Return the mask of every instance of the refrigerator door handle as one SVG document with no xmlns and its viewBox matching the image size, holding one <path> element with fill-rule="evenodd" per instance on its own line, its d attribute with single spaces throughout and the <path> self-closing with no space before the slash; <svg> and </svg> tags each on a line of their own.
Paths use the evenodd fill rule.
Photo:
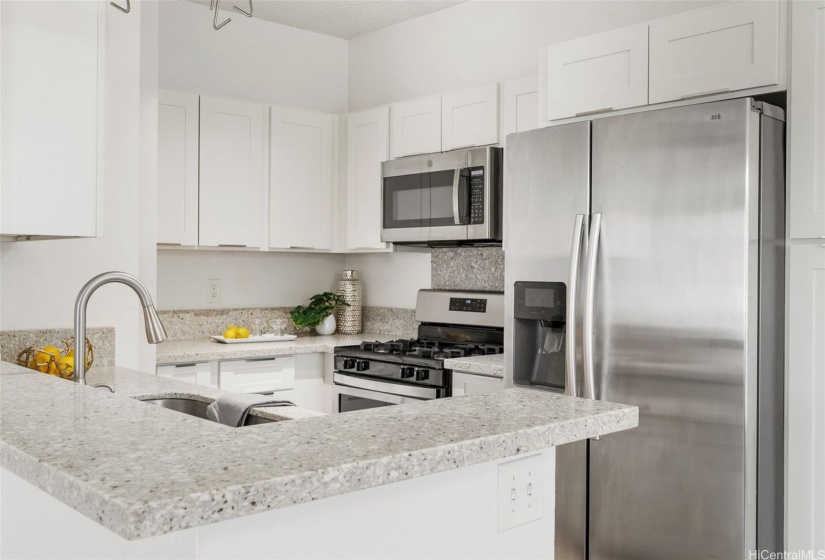
<svg viewBox="0 0 825 560">
<path fill-rule="evenodd" d="M 590 399 L 596 399 L 595 390 L 594 361 L 593 338 L 594 338 L 593 319 L 594 295 L 597 259 L 599 246 L 601 219 L 602 213 L 594 213 L 592 217 L 586 268 L 584 305 L 583 332 L 584 378 L 584 397 Z"/>
<path fill-rule="evenodd" d="M 581 260 L 583 229 L 585 225 L 585 214 L 577 214 L 575 220 L 573 237 L 570 256 L 567 301 L 567 323 L 566 336 L 565 389 L 564 394 L 568 396 L 578 396 L 576 368 L 576 329 L 577 293 L 579 274 L 579 264 Z"/>
</svg>

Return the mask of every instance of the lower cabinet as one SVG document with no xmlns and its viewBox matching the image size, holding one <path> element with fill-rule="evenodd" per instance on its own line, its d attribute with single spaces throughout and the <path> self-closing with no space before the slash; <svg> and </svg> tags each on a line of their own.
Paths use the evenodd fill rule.
<svg viewBox="0 0 825 560">
<path fill-rule="evenodd" d="M 213 388 L 218 388 L 218 362 L 202 362 L 200 363 L 191 363 L 159 365 L 156 370 L 157 375 L 175 380 Z"/>
<path fill-rule="evenodd" d="M 460 372 L 453 372 L 452 391 L 452 396 L 457 396 L 473 394 L 480 394 L 489 393 L 505 389 L 503 379 L 499 378 Z"/>
<path fill-rule="evenodd" d="M 281 391 L 293 388 L 295 383 L 295 362 L 292 356 L 286 357 L 252 358 L 243 360 L 223 361 L 219 363 L 219 389 L 235 393 L 264 393 Z"/>
</svg>

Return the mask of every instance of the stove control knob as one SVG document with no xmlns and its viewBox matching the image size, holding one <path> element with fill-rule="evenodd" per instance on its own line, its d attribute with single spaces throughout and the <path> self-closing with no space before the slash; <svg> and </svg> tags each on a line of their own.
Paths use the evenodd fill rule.
<svg viewBox="0 0 825 560">
<path fill-rule="evenodd" d="M 415 372 L 415 368 L 411 366 L 402 366 L 400 369 L 400 375 L 401 379 L 411 378 L 414 376 Z"/>
<path fill-rule="evenodd" d="M 344 369 L 354 369 L 356 366 L 356 360 L 353 358 L 345 358 L 343 361 L 343 365 Z"/>
<path fill-rule="evenodd" d="M 369 361 L 365 360 L 359 360 L 357 363 L 357 371 L 365 371 L 369 369 Z"/>
<path fill-rule="evenodd" d="M 420 368 L 422 369 L 417 369 L 415 372 L 415 377 L 416 381 L 424 381 L 429 379 L 429 371 L 428 369 Z"/>
</svg>

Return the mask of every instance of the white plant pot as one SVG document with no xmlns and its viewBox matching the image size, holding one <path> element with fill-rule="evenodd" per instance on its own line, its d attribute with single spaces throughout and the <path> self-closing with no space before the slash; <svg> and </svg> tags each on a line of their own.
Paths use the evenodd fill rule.
<svg viewBox="0 0 825 560">
<path fill-rule="evenodd" d="M 316 328 L 316 332 L 320 335 L 330 335 L 334 333 L 336 329 L 337 325 L 336 320 L 334 314 L 329 314 Z"/>
</svg>

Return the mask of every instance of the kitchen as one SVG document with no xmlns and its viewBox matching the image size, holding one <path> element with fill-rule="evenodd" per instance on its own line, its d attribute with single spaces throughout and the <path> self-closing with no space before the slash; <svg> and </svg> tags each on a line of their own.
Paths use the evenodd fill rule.
<svg viewBox="0 0 825 560">
<path fill-rule="evenodd" d="M 517 456 L 536 452 L 559 473 L 564 441 L 535 401 L 511 426 L 495 413 L 514 404 L 512 391 L 529 391 L 530 399 L 588 396 L 584 372 L 588 285 L 569 280 L 574 220 L 581 213 L 579 278 L 595 277 L 596 353 L 607 342 L 617 358 L 639 364 L 644 350 L 598 329 L 616 313 L 630 325 L 656 313 L 639 292 L 657 301 L 653 287 L 606 283 L 601 271 L 615 257 L 609 213 L 621 208 L 599 198 L 600 143 L 610 140 L 609 122 L 696 108 L 699 119 L 725 111 L 703 111 L 700 104 L 750 98 L 761 104 L 755 123 L 786 121 L 784 200 L 764 201 L 765 209 L 789 208 L 772 227 L 784 242 L 773 268 L 785 272 L 772 288 L 780 307 L 760 320 L 761 326 L 779 325 L 777 355 L 758 358 L 785 371 L 770 389 L 785 405 L 771 424 L 784 434 L 775 500 L 771 525 L 783 550 L 823 549 L 822 483 L 815 461 L 824 452 L 815 373 L 822 372 L 822 169 L 823 121 L 816 101 L 822 90 L 822 2 L 554 2 L 372 3 L 347 9 L 347 2 L 222 2 L 212 12 L 208 2 L 126 2 L 74 9 L 43 5 L 36 21 L 72 23 L 78 54 L 99 56 L 102 70 L 93 83 L 60 72 L 54 51 L 74 60 L 64 37 L 49 27 L 30 56 L 53 73 L 34 78 L 12 60 L 10 46 L 33 38 L 14 34 L 14 2 L 3 1 L 3 175 L 0 318 L 2 360 L 15 363 L 22 348 L 56 343 L 72 335 L 72 307 L 82 286 L 97 273 L 119 269 L 137 276 L 151 294 L 168 337 L 161 345 L 146 344 L 137 297 L 119 287 L 105 287 L 88 300 L 89 335 L 95 344 L 89 384 L 114 383 L 115 395 L 93 394 L 88 399 L 124 398 L 123 409 L 159 425 L 179 413 L 127 399 L 173 393 L 215 399 L 222 391 L 273 392 L 299 406 L 257 409 L 282 418 L 305 410 L 307 416 L 277 425 L 242 427 L 228 447 L 253 454 L 266 429 L 284 438 L 303 437 L 301 425 L 345 432 L 346 417 L 375 419 L 358 436 L 386 442 L 367 451 L 350 449 L 377 473 L 392 454 L 468 445 L 469 433 L 507 443 L 507 450 L 469 456 L 452 470 L 424 469 L 418 457 L 411 480 L 377 481 L 317 492 L 304 485 L 292 505 L 277 471 L 292 468 L 273 454 L 267 465 L 202 487 L 204 493 L 267 480 L 257 501 L 277 509 L 253 518 L 221 512 L 211 524 L 148 510 L 164 523 L 138 522 L 142 497 L 111 492 L 78 471 L 64 471 L 66 486 L 55 486 L 21 464 L 11 449 L 39 449 L 56 435 L 46 429 L 38 442 L 9 417 L 14 374 L 3 375 L 3 488 L 24 499 L 49 498 L 42 508 L 69 506 L 74 537 L 99 546 L 77 549 L 77 556 L 132 557 L 168 539 L 180 539 L 171 557 L 192 556 L 187 539 L 209 541 L 209 532 L 238 545 L 214 556 L 580 557 L 562 546 L 560 492 L 574 487 L 545 472 L 547 495 L 542 519 L 507 530 L 496 529 L 496 471 Z M 478 245 L 455 247 L 451 238 L 392 239 L 382 187 L 411 174 L 407 168 L 490 145 L 504 147 L 502 234 L 477 236 Z M 437 367 L 340 353 L 340 347 L 420 337 L 456 322 L 467 332 L 501 337 L 497 352 L 478 357 L 415 358 L 448 360 L 440 389 L 454 397 L 335 415 L 348 386 L 335 375 L 363 380 L 392 363 L 400 387 L 433 387 Z M 295 341 L 223 344 L 209 340 L 233 325 L 268 329 L 314 294 L 337 291 L 343 272 L 354 270 L 362 286 L 361 334 L 298 337 Z M 405 552 L 382 542 L 364 545 L 364 531 L 335 517 L 334 507 L 365 507 L 365 520 L 466 517 L 450 526 L 452 538 L 434 527 L 430 544 L 411 543 Z M 533 184 L 519 169 L 573 180 L 574 155 L 590 151 L 588 202 L 561 212 L 535 199 L 509 198 L 508 184 Z M 516 365 L 538 352 L 521 350 L 518 329 L 545 328 L 543 348 L 556 350 L 552 370 L 564 380 L 569 353 L 581 377 L 549 391 L 503 388 L 530 385 L 533 365 Z M 75 197 L 53 190 L 9 196 L 11 176 L 34 165 L 33 144 L 54 155 L 68 151 L 76 159 L 41 168 L 43 184 L 86 173 Z M 504 138 L 530 139 L 592 121 L 591 138 L 549 170 L 527 163 L 531 142 Z M 703 302 L 699 309 L 747 321 L 752 311 L 729 310 L 688 272 L 675 266 L 647 274 L 679 285 L 679 298 Z M 579 283 L 579 296 L 533 285 L 521 294 L 537 308 L 567 307 L 574 336 L 558 337 L 560 326 L 515 310 L 518 281 Z M 39 512 L 4 527 L 3 556 L 65 556 L 23 529 Z M 347 526 L 331 549 L 285 532 L 275 553 L 260 535 L 288 519 L 298 534 L 318 523 Z M 697 244 L 708 254 L 730 254 L 675 216 L 672 229 L 655 231 L 684 256 Z M 740 522 L 705 551 L 707 557 L 733 557 L 722 550 L 750 550 L 763 540 L 750 532 L 752 503 Z M 480 407 L 449 412 L 469 421 L 484 409 L 483 425 L 441 434 L 437 419 L 426 420 L 427 409 L 453 403 Z M 155 473 L 145 481 L 168 490 L 167 503 L 186 502 L 194 483 L 164 459 L 170 475 Z M 303 465 L 306 484 L 318 484 L 322 466 L 339 482 L 346 466 L 300 449 L 289 457 Z M 386 443 L 387 430 L 405 415 L 434 429 L 428 441 Z M 640 406 L 642 417 L 609 427 L 624 439 L 645 432 L 645 406 L 620 391 L 602 394 L 601 400 Z M 676 372 L 687 357 L 668 340 L 654 340 L 652 370 Z M 704 347 L 751 348 L 740 326 L 718 330 L 709 322 Z M 449 503 L 460 498 L 447 492 L 423 502 L 452 474 L 479 503 L 473 514 Z M 448 192 L 471 191 L 474 163 L 448 166 L 451 172 Z M 605 424 L 564 436 L 595 449 L 611 440 Z M 673 546 L 656 540 L 657 529 L 641 536 L 652 557 L 679 557 Z M 58 398 L 66 381 L 42 375 L 25 381 Z M 445 309 L 455 299 L 504 308 L 502 314 Z M 177 421 L 223 442 L 227 436 L 198 417 Z M 588 262 L 598 213 L 604 214 L 601 256 Z M 711 276 L 737 298 L 753 292 L 717 271 Z M 72 499 L 78 492 L 95 496 L 111 518 L 101 522 L 91 506 Z M 422 495 L 418 506 L 390 508 L 394 493 Z M 508 446 L 539 425 L 546 435 L 527 447 Z M 602 549 L 594 531 L 590 557 L 616 557 L 618 548 Z M 620 303 L 603 315 L 599 309 L 607 285 Z M 653 232 L 641 227 L 624 233 L 636 246 Z M 674 322 L 689 320 L 696 308 L 675 307 Z M 729 350 L 707 358 L 720 366 L 734 360 Z M 129 376 L 110 366 L 153 374 L 138 387 L 139 374 Z M 475 223 L 468 196 L 466 211 L 454 223 Z M 136 515 L 134 527 L 116 525 L 118 515 Z M 137 446 L 150 429 L 122 436 Z M 92 459 L 112 458 L 112 451 L 94 446 Z M 652 197 L 635 199 L 637 206 L 664 207 Z M 732 201 L 705 196 L 715 211 Z M 17 91 L 13 81 L 50 87 Z M 57 456 L 33 454 L 53 470 Z M 444 307 L 427 305 L 452 290 Z M 632 78 L 617 94 L 622 69 Z M 546 263 L 557 248 L 566 261 Z M 59 80 L 76 80 L 68 96 Z M 661 52 L 686 48 L 672 61 Z M 438 209 L 453 217 L 452 199 Z M 698 533 L 708 528 L 687 514 Z M 94 433 L 117 446 L 114 434 Z M 685 497 L 668 495 L 675 509 Z M 133 505 L 118 513 L 119 500 Z"/>
</svg>

